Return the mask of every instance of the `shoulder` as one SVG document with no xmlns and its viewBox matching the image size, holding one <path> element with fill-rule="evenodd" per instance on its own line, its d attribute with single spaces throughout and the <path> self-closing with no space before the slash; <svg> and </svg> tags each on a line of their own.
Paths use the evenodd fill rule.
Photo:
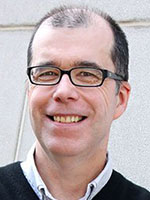
<svg viewBox="0 0 150 200">
<path fill-rule="evenodd" d="M 0 199 L 16 199 L 14 198 L 18 199 L 12 194 L 14 193 L 18 194 L 17 191 L 17 189 L 20 183 L 19 182 L 23 178 L 19 178 L 22 176 L 21 173 L 20 163 L 18 162 L 16 163 L 11 164 L 1 167 L 0 168 Z"/>
<path fill-rule="evenodd" d="M 118 179 L 118 183 L 119 189 L 123 188 L 122 193 L 123 191 L 123 193 L 126 197 L 127 199 L 144 200 L 150 200 L 150 192 L 144 188 L 138 185 L 137 185 L 129 180 L 127 179 L 122 175 L 116 171 L 114 171 L 113 174 L 114 174 L 114 178 L 115 180 Z"/>
<path fill-rule="evenodd" d="M 7 200 L 15 199 L 16 200 L 22 200 L 31 199 L 36 200 L 38 199 L 36 195 L 30 186 L 28 182 L 23 173 L 22 169 L 20 165 L 20 162 L 16 162 L 5 166 L 4 167 L 0 167 L 0 200 L 4 199 Z"/>
<path fill-rule="evenodd" d="M 150 200 L 150 192 L 144 188 L 137 185 L 132 182 L 124 177 L 124 176 L 117 172 L 118 171 L 113 170 L 112 176 L 108 182 L 100 192 L 97 197 L 99 198 L 113 200 Z"/>
<path fill-rule="evenodd" d="M 20 166 L 20 162 L 15 162 L 17 163 L 13 163 L 2 167 L 0 167 L 0 180 L 4 178 L 4 176 L 7 177 L 8 176 L 9 177 L 14 175 L 18 175 L 22 173 L 21 167 Z"/>
<path fill-rule="evenodd" d="M 22 180 L 24 176 L 22 172 L 22 170 L 20 166 L 20 162 L 15 162 L 17 163 L 13 163 L 2 167 L 0 167 L 0 187 L 7 188 L 9 184 L 10 185 L 14 185 L 19 181 L 17 180 Z"/>
</svg>

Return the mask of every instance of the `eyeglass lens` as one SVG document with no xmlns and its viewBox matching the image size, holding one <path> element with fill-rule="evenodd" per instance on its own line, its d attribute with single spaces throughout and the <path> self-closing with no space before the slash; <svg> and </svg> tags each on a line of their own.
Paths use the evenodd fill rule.
<svg viewBox="0 0 150 200">
<path fill-rule="evenodd" d="M 70 70 L 70 77 L 72 82 L 77 85 L 89 86 L 93 85 L 92 86 L 101 84 L 101 83 L 103 79 L 103 75 L 101 71 L 93 68 L 87 68 L 77 67 L 79 68 L 74 68 Z M 49 84 L 49 85 L 58 83 L 61 77 L 61 70 L 57 69 L 59 68 L 49 67 L 34 67 L 36 68 L 32 68 L 30 74 L 31 74 L 31 78 L 34 83 L 41 84 Z"/>
</svg>

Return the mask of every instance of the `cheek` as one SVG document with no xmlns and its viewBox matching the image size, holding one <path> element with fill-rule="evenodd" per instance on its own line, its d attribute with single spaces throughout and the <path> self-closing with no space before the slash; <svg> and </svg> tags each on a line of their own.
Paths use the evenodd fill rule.
<svg viewBox="0 0 150 200">
<path fill-rule="evenodd" d="M 101 99 L 103 103 L 103 107 L 104 107 L 106 114 L 109 109 L 110 111 L 114 102 L 114 94 L 109 91 L 111 90 L 104 89 L 102 90 L 101 91 Z"/>
<path fill-rule="evenodd" d="M 35 86 L 36 87 L 32 87 L 29 89 L 28 98 L 29 106 L 29 110 L 31 121 L 33 126 L 36 125 L 41 124 L 40 120 L 43 115 L 45 110 L 48 103 L 48 99 L 49 99 L 47 96 L 48 93 L 43 91 L 44 90 L 40 88 Z"/>
<path fill-rule="evenodd" d="M 43 91 L 44 90 L 37 86 L 33 86 L 29 88 L 28 94 L 29 110 L 30 116 L 32 127 L 35 133 L 38 133 L 42 126 L 42 120 L 41 120 L 43 116 L 45 109 L 46 104 L 47 106 L 47 97 L 46 99 L 47 93 Z"/>
<path fill-rule="evenodd" d="M 31 109 L 35 109 L 35 108 L 39 109 L 43 107 L 43 106 L 47 104 L 50 99 L 50 95 L 48 91 L 49 90 L 45 90 L 48 89 L 43 87 L 42 89 L 42 86 L 31 86 L 33 87 L 29 88 L 28 96 L 29 102 L 29 106 Z"/>
<path fill-rule="evenodd" d="M 94 112 L 96 117 L 97 117 L 97 121 L 110 121 L 108 122 L 112 121 L 115 110 L 116 104 L 116 102 L 115 87 L 110 88 L 110 86 L 108 87 L 95 88 L 95 91 L 93 93 L 89 94 L 90 103 L 92 108 Z M 88 97 L 87 100 L 88 102 Z"/>
<path fill-rule="evenodd" d="M 102 110 L 100 112 L 104 113 L 102 114 L 106 113 L 107 113 L 107 112 L 110 108 L 112 104 L 114 99 L 114 95 L 113 94 L 110 90 L 110 89 L 102 87 L 100 88 L 95 88 L 95 92 L 94 90 L 93 94 L 89 94 L 91 104 L 97 113 L 98 110 Z"/>
</svg>

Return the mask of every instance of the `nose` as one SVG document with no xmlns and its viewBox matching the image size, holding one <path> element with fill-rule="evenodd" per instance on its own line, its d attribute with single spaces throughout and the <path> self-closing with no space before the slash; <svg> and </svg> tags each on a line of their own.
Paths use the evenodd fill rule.
<svg viewBox="0 0 150 200">
<path fill-rule="evenodd" d="M 59 102 L 66 103 L 70 101 L 74 101 L 78 100 L 79 96 L 79 94 L 78 94 L 76 86 L 73 85 L 70 80 L 68 76 L 69 75 L 64 74 L 61 79 L 61 80 L 57 86 L 56 84 L 56 88 L 53 94 L 53 97 L 55 101 Z"/>
</svg>

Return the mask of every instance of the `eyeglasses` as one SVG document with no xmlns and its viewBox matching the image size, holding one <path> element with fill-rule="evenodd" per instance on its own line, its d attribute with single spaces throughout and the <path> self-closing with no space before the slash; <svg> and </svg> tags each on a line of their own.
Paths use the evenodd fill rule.
<svg viewBox="0 0 150 200">
<path fill-rule="evenodd" d="M 75 67 L 69 70 L 62 70 L 59 68 L 55 66 L 49 65 L 44 65 L 42 66 L 38 66 L 28 67 L 27 70 L 27 74 L 31 83 L 37 85 L 46 86 L 50 86 L 58 84 L 60 82 L 63 75 L 66 74 L 68 75 L 72 84 L 76 86 L 85 87 L 96 87 L 101 86 L 106 78 L 115 79 L 113 80 L 122 81 L 124 80 L 123 77 L 117 74 L 111 72 L 107 70 L 98 68 L 99 67 L 87 66 L 83 66 Z"/>
</svg>

